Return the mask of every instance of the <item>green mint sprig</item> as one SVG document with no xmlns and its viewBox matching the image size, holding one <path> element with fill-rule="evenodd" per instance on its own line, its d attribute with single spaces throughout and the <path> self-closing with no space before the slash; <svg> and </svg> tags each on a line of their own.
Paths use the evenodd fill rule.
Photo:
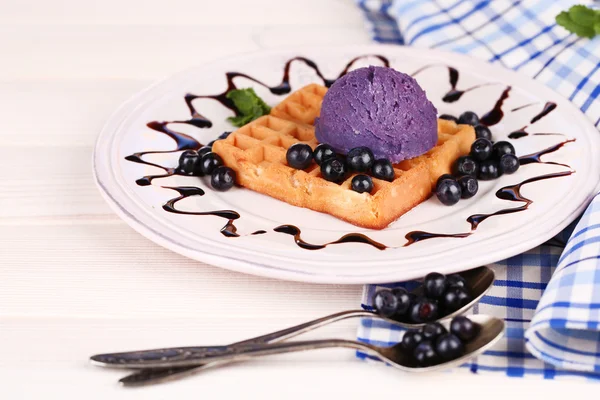
<svg viewBox="0 0 600 400">
<path fill-rule="evenodd" d="M 225 96 L 232 101 L 234 106 L 238 112 L 237 116 L 227 118 L 227 120 L 235 126 L 240 127 L 260 117 L 269 113 L 271 109 L 255 92 L 252 88 L 247 88 L 243 89 L 237 89 L 229 91 Z"/>
<path fill-rule="evenodd" d="M 556 16 L 556 22 L 569 31 L 581 37 L 593 38 L 596 35 L 600 35 L 600 10 L 595 10 L 583 5 L 574 5 L 567 11 L 563 11 Z"/>
</svg>

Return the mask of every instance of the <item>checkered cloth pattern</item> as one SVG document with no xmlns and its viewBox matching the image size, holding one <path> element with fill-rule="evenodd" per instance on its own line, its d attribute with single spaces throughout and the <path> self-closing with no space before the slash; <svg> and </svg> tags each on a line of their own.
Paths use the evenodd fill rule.
<svg viewBox="0 0 600 400">
<path fill-rule="evenodd" d="M 505 337 L 493 349 L 455 372 L 499 372 L 509 376 L 553 379 L 561 377 L 576 377 L 589 380 L 600 380 L 600 196 L 596 196 L 582 218 L 551 240 L 532 250 L 491 265 L 496 274 L 497 279 L 492 289 L 472 311 L 504 318 L 507 327 Z M 598 126 L 600 122 L 600 37 L 591 40 L 578 38 L 557 25 L 554 19 L 557 14 L 575 4 L 600 5 L 595 1 L 544 0 L 488 1 L 456 0 L 357 0 L 364 13 L 374 40 L 378 42 L 443 49 L 468 54 L 521 72 L 545 84 L 572 101 Z M 390 345 L 399 341 L 403 330 L 378 321 L 365 319 L 360 322 L 358 340 L 378 345 Z M 363 309 L 371 309 L 371 298 L 378 288 L 403 286 L 411 288 L 415 281 L 395 284 L 365 286 L 362 302 Z M 366 354 L 358 353 L 358 358 L 367 359 Z"/>
</svg>

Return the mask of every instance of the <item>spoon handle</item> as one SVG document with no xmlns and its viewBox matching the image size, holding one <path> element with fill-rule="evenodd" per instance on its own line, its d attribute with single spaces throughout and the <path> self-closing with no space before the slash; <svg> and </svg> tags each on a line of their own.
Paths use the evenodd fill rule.
<svg viewBox="0 0 600 400">
<path fill-rule="evenodd" d="M 376 318 L 379 316 L 373 312 L 362 310 L 351 310 L 334 314 L 275 332 L 232 344 L 232 345 L 242 345 L 250 343 L 270 343 L 282 341 L 309 331 L 344 319 L 360 317 Z M 141 386 L 175 380 L 198 373 L 202 370 L 218 366 L 215 364 L 211 363 L 194 366 L 179 367 L 167 368 L 153 368 L 143 369 L 132 373 L 120 379 L 119 382 L 125 386 Z M 218 365 L 223 365 L 223 363 L 219 363 Z"/>
<path fill-rule="evenodd" d="M 224 349 L 236 346 L 245 346 L 251 344 L 264 344 L 276 341 L 281 341 L 335 322 L 345 319 L 355 317 L 378 317 L 375 313 L 363 310 L 350 310 L 333 314 L 278 331 L 232 344 L 228 346 L 184 347 L 180 347 L 135 351 L 129 352 L 100 354 L 92 356 L 91 360 L 94 365 L 115 368 L 149 368 L 158 361 L 164 361 L 177 360 L 194 355 L 204 354 L 208 352 L 220 351 Z"/>
<path fill-rule="evenodd" d="M 350 340 L 338 339 L 327 339 L 323 340 L 317 340 L 297 342 L 281 342 L 268 344 L 258 343 L 244 345 L 226 346 L 217 347 L 203 353 L 190 354 L 177 359 L 165 360 L 156 360 L 149 364 L 152 368 L 168 368 L 203 365 L 216 365 L 221 366 L 225 364 L 248 360 L 257 357 L 294 352 L 318 349 L 333 348 L 350 348 L 364 351 L 376 357 L 381 358 L 377 348 L 368 344 Z M 131 363 L 128 367 L 132 367 Z"/>
</svg>

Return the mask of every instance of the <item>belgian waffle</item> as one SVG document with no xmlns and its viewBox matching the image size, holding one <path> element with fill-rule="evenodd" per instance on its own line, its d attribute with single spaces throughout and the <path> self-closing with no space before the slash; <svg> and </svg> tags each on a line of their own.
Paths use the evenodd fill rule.
<svg viewBox="0 0 600 400">
<path fill-rule="evenodd" d="M 439 176 L 450 172 L 452 163 L 460 156 L 468 153 L 475 138 L 474 130 L 471 126 L 459 125 L 447 120 L 438 120 L 438 144 L 424 155 L 394 165 L 395 179 L 389 182 L 373 178 L 374 188 L 370 194 L 354 192 L 351 188 L 352 174 L 340 184 L 329 182 L 322 178 L 319 167 L 313 163 L 307 170 L 297 170 L 287 166 L 286 153 L 288 148 L 296 142 L 307 143 L 314 149 L 318 143 L 315 137 L 313 124 L 320 111 L 321 102 L 327 90 L 323 85 L 311 84 L 293 93 L 272 109 L 270 115 L 261 117 L 235 131 L 225 139 L 216 141 L 212 149 L 223 158 L 225 164 L 236 171 L 238 183 L 242 186 L 294 205 L 329 214 L 358 226 L 374 229 L 382 229 L 430 196 Z"/>
</svg>

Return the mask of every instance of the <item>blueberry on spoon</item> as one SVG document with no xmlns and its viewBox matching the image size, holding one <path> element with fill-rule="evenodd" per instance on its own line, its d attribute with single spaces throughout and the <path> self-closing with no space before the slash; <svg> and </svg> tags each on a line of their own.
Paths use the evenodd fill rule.
<svg viewBox="0 0 600 400">
<path fill-rule="evenodd" d="M 465 353 L 465 349 L 464 345 L 458 337 L 450 333 L 451 334 L 446 333 L 438 338 L 436 342 L 436 353 L 444 360 L 450 360 L 455 359 L 461 356 Z"/>
<path fill-rule="evenodd" d="M 472 340 L 476 336 L 478 332 L 478 326 L 468 318 L 463 316 L 458 316 L 453 318 L 450 325 L 450 332 L 455 335 L 463 341 L 468 342 Z"/>
<path fill-rule="evenodd" d="M 427 297 L 436 299 L 442 296 L 446 289 L 447 285 L 445 276 L 442 273 L 433 272 L 426 275 L 423 282 L 423 286 L 425 294 Z"/>
<path fill-rule="evenodd" d="M 373 300 L 373 304 L 376 311 L 381 315 L 385 317 L 391 317 L 398 312 L 398 300 L 394 294 L 389 290 L 385 289 L 379 291 L 374 295 Z"/>
</svg>

